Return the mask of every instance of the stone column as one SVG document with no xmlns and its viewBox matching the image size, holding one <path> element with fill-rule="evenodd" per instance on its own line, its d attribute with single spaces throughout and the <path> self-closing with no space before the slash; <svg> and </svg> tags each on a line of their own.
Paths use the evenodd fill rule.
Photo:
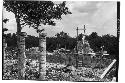
<svg viewBox="0 0 125 83">
<path fill-rule="evenodd" d="M 46 74 L 46 33 L 41 33 L 40 31 L 39 36 L 39 52 L 40 50 L 39 59 L 39 71 L 40 77 L 39 75 L 39 80 L 45 80 Z"/>
<path fill-rule="evenodd" d="M 6 54 L 5 49 L 6 51 L 7 43 L 5 41 L 5 37 L 3 37 L 3 48 L 2 52 L 3 50 L 2 57 L 2 61 L 3 65 L 2 66 L 2 70 L 4 71 L 4 64 L 5 65 L 4 61 L 6 58 Z M 4 79 L 3 74 L 4 76 L 4 73 L 3 71 L 2 74 L 2 79 Z"/>
<path fill-rule="evenodd" d="M 18 72 L 19 80 L 25 80 L 25 67 L 26 61 L 25 48 L 25 39 L 26 33 L 25 32 L 21 32 L 19 35 L 19 39 L 20 41 L 18 43 Z"/>
<path fill-rule="evenodd" d="M 5 38 L 3 38 L 3 59 L 5 60 L 6 55 L 5 51 L 7 46 L 7 44 L 5 40 Z"/>
</svg>

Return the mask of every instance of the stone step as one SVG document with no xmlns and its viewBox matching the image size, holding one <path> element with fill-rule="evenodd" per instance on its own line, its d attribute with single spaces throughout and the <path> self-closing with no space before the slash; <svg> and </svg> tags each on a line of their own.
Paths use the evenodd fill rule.
<svg viewBox="0 0 125 83">
<path fill-rule="evenodd" d="M 82 62 L 78 62 L 80 63 L 76 63 L 78 64 L 82 64 Z"/>
</svg>

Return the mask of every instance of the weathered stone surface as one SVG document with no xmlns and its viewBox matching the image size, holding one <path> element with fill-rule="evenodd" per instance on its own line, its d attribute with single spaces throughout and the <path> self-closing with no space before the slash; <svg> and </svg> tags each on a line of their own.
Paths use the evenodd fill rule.
<svg viewBox="0 0 125 83">
<path fill-rule="evenodd" d="M 46 33 L 39 33 L 39 52 L 40 50 L 39 56 L 40 54 L 39 63 L 39 71 L 40 75 L 39 80 L 45 80 L 46 74 Z"/>
<path fill-rule="evenodd" d="M 26 33 L 24 32 L 20 33 L 19 36 L 20 42 L 18 42 L 18 46 L 19 44 L 18 49 L 18 73 L 19 79 L 23 79 L 24 81 L 25 77 L 25 65 L 26 61 L 25 58 L 26 60 L 25 49 L 25 39 Z"/>
</svg>

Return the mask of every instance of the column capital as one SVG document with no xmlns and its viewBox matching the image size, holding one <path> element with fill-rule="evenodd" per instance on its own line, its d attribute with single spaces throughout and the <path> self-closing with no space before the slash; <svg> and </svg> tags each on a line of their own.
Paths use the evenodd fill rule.
<svg viewBox="0 0 125 83">
<path fill-rule="evenodd" d="M 23 36 L 27 36 L 27 33 L 25 32 L 21 32 L 20 35 Z"/>
<path fill-rule="evenodd" d="M 40 38 L 48 36 L 47 35 L 47 33 L 44 33 L 40 32 L 39 35 Z"/>
<path fill-rule="evenodd" d="M 27 36 L 27 33 L 26 32 L 22 32 L 18 33 L 20 36 L 25 36 L 23 37 Z M 17 33 L 16 32 L 16 34 L 17 34 Z"/>
</svg>

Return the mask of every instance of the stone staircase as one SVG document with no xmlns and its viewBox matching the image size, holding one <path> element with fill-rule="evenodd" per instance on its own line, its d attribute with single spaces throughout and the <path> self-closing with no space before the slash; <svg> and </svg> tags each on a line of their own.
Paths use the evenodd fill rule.
<svg viewBox="0 0 125 83">
<path fill-rule="evenodd" d="M 76 63 L 77 67 L 83 67 L 83 57 L 78 57 L 77 60 L 77 65 Z"/>
<path fill-rule="evenodd" d="M 83 61 L 81 60 L 79 61 L 77 61 L 77 67 L 83 67 Z"/>
</svg>

